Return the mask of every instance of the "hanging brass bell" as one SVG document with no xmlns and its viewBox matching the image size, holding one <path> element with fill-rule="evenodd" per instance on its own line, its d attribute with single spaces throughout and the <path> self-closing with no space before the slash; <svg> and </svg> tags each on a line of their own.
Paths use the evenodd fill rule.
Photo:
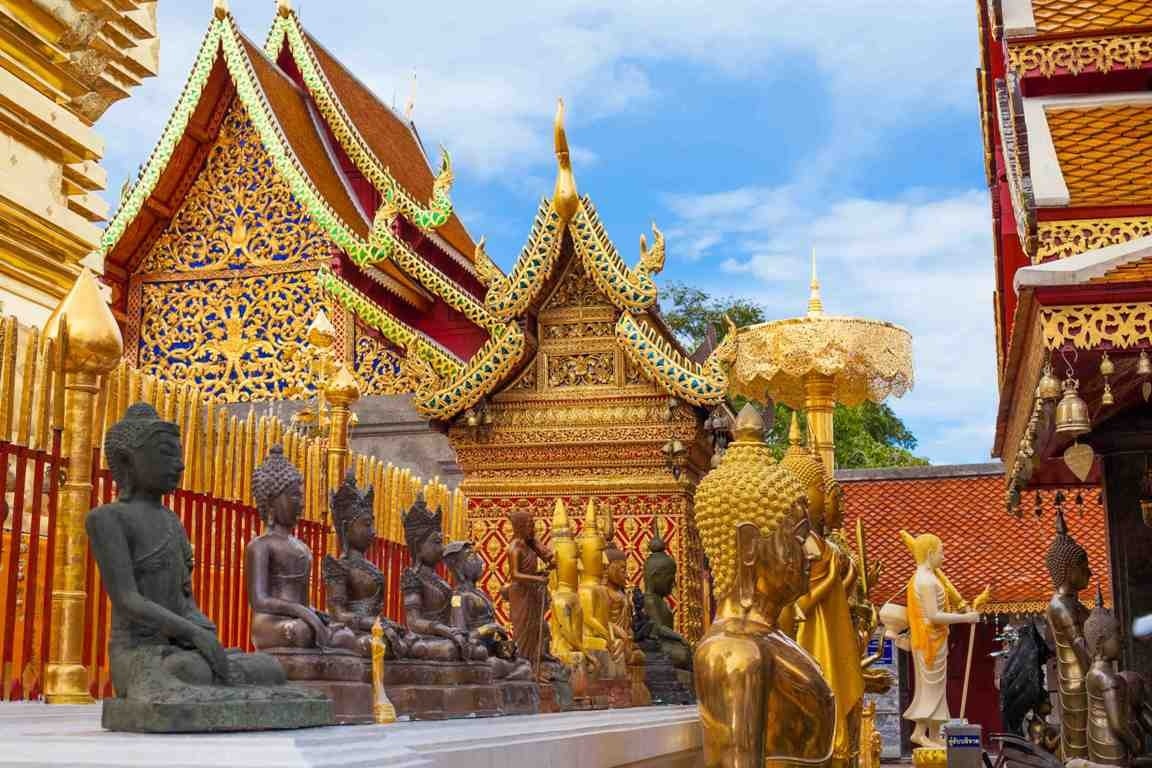
<svg viewBox="0 0 1152 768">
<path fill-rule="evenodd" d="M 1099 369 L 1101 375 L 1107 377 L 1114 374 L 1115 368 L 1113 363 L 1106 352 L 1104 352 Z"/>
<path fill-rule="evenodd" d="M 1061 386 L 1059 381 L 1053 374 L 1050 362 L 1046 363 L 1043 372 L 1043 374 L 1038 384 L 1036 395 L 1041 399 L 1047 401 L 1055 400 L 1061 396 Z"/>
<path fill-rule="evenodd" d="M 1146 351 L 1141 351 L 1139 357 L 1136 371 L 1138 375 L 1145 376 L 1152 375 L 1152 360 L 1150 360 Z"/>
<path fill-rule="evenodd" d="M 1103 406 L 1112 406 L 1115 402 L 1114 397 L 1109 383 L 1105 380 L 1104 392 L 1102 396 L 1101 402 Z"/>
<path fill-rule="evenodd" d="M 1063 383 L 1063 395 L 1056 408 L 1055 419 L 1055 430 L 1056 434 L 1075 436 L 1090 432 L 1091 424 L 1086 403 L 1078 394 L 1078 380 L 1070 376 Z"/>
</svg>

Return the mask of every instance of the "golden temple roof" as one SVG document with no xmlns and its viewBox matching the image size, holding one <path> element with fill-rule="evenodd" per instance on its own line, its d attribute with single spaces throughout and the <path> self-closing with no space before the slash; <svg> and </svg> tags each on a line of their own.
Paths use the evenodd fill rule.
<svg viewBox="0 0 1152 768">
<path fill-rule="evenodd" d="M 1059 164 L 1070 195 L 1070 206 L 1128 205 L 1145 204 L 1152 200 L 1152 178 L 1147 171 L 1148 158 L 1152 155 L 1152 104 L 1085 107 L 1047 108 L 1048 123 Z"/>
<path fill-rule="evenodd" d="M 1152 5 L 1146 0 L 1031 0 L 1037 33 L 1043 35 L 1091 32 L 1138 27 L 1152 24 Z"/>
</svg>

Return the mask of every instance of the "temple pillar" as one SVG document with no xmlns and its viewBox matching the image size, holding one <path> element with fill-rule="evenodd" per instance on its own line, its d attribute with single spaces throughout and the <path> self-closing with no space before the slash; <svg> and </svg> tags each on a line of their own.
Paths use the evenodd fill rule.
<svg viewBox="0 0 1152 768">
<path fill-rule="evenodd" d="M 1148 463 L 1152 458 L 1147 452 L 1134 453 L 1118 453 L 1105 456 L 1103 464 L 1103 482 L 1112 570 L 1111 577 L 1115 610 L 1126 632 L 1121 667 L 1127 669 L 1133 669 L 1147 675 L 1152 673 L 1152 647 L 1148 643 L 1134 641 L 1129 630 L 1133 619 L 1152 612 L 1152 558 L 1147 557 L 1152 550 L 1152 529 L 1144 521 L 1139 500 Z"/>
</svg>

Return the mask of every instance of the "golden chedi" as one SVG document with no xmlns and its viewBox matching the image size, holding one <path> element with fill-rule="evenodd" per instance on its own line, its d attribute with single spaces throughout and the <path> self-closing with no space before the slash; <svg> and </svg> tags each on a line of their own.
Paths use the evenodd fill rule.
<svg viewBox="0 0 1152 768">
<path fill-rule="evenodd" d="M 793 411 L 789 437 L 789 446 L 780 464 L 796 478 L 805 489 L 813 542 L 819 555 L 811 564 L 809 591 L 795 605 L 806 618 L 796 629 L 796 641 L 820 664 L 825 679 L 835 694 L 837 726 L 833 765 L 850 764 L 859 753 L 860 722 L 864 683 L 856 637 L 847 591 L 856 581 L 855 567 L 850 557 L 833 541 L 827 538 L 826 496 L 830 482 L 820 459 L 801 444 L 797 416 Z"/>
<path fill-rule="evenodd" d="M 694 675 L 704 736 L 704 755 L 706 768 L 757 768 L 782 762 L 821 764 L 832 757 L 836 723 L 834 696 L 814 659 L 778 629 L 779 612 L 809 591 L 809 524 L 805 489 L 790 472 L 777 465 L 763 439 L 763 420 L 751 404 L 742 410 L 735 425 L 735 438 L 718 466 L 701 481 L 696 494 L 696 515 L 704 550 L 712 566 L 717 610 L 715 620 L 694 653 Z"/>
</svg>

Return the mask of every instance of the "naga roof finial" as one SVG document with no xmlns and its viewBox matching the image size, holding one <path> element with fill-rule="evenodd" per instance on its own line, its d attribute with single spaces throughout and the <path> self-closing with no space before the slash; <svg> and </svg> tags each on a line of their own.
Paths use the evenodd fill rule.
<svg viewBox="0 0 1152 768">
<path fill-rule="evenodd" d="M 230 13 L 229 5 L 227 0 L 213 0 L 213 12 L 216 19 L 222 20 L 226 18 Z"/>
<path fill-rule="evenodd" d="M 563 99 L 559 99 L 554 124 L 554 131 L 555 151 L 558 167 L 556 182 L 553 197 L 553 205 L 564 221 L 570 220 L 577 210 L 579 203 L 578 193 L 571 165 L 570 153 L 564 124 L 565 110 Z"/>
<path fill-rule="evenodd" d="M 411 81 L 411 87 L 407 101 L 405 105 L 404 117 L 407 122 L 412 122 L 415 104 L 417 85 L 417 73 L 413 69 Z"/>
<path fill-rule="evenodd" d="M 292 5 L 291 0 L 276 0 L 276 4 L 277 14 L 279 17 L 286 18 L 293 14 L 294 10 Z"/>
<path fill-rule="evenodd" d="M 820 291 L 820 284 L 817 276 L 816 255 L 816 250 L 813 246 L 811 253 L 811 271 L 810 292 L 807 316 L 812 317 L 823 315 L 823 306 Z"/>
</svg>

